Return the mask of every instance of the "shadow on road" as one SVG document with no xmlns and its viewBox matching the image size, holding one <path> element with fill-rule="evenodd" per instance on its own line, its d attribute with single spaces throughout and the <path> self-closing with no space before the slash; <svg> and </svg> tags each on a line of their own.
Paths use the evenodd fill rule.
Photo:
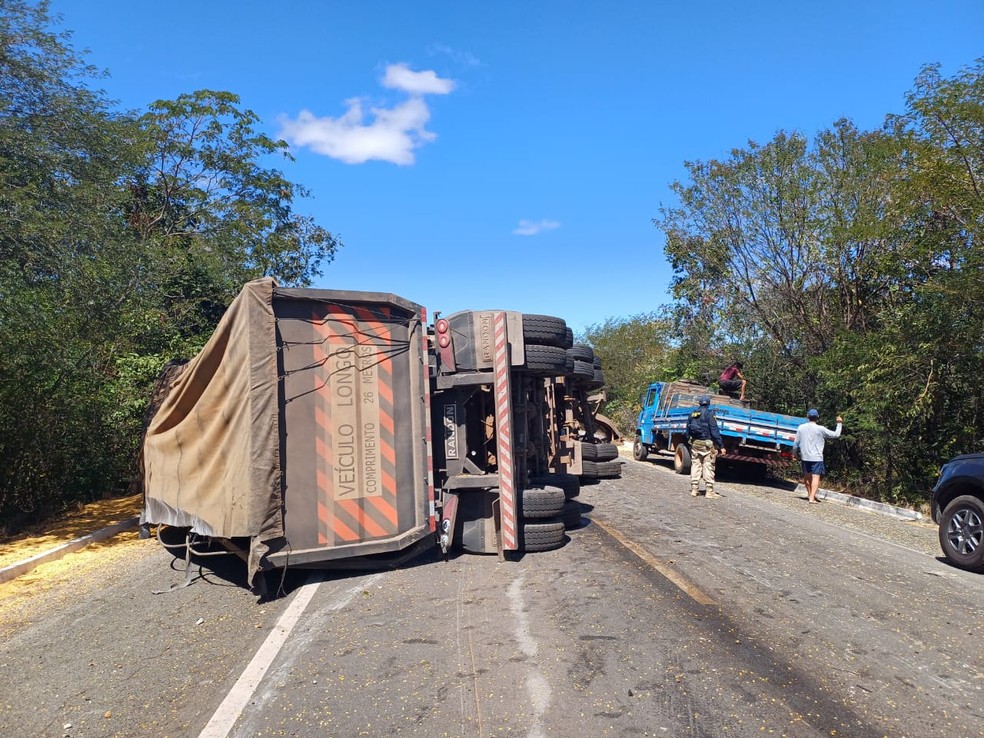
<svg viewBox="0 0 984 738">
<path fill-rule="evenodd" d="M 726 456 L 719 456 L 716 463 L 715 478 L 720 481 L 747 484 L 753 484 L 764 487 L 770 487 L 787 491 L 793 491 L 800 482 L 796 479 L 791 479 L 780 476 L 783 472 L 775 472 L 770 469 L 765 469 L 757 465 L 742 463 L 733 463 L 728 461 Z M 669 471 L 673 472 L 673 456 L 650 456 L 641 463 L 663 468 Z"/>
<path fill-rule="evenodd" d="M 245 560 L 216 542 L 206 538 L 194 540 L 190 554 L 186 550 L 186 529 L 161 526 L 158 537 L 163 546 L 173 558 L 170 564 L 172 570 L 184 576 L 184 581 L 172 584 L 170 589 L 201 585 L 250 589 Z M 289 566 L 259 572 L 256 592 L 261 603 L 288 596 L 309 581 L 313 575 L 321 582 L 344 580 L 383 570 L 408 569 L 427 564 L 434 564 L 443 558 L 435 546 L 405 560 L 393 560 L 383 556 L 368 556 L 361 559 L 341 559 L 319 566 Z M 233 539 L 242 551 L 248 550 L 248 539 Z"/>
</svg>

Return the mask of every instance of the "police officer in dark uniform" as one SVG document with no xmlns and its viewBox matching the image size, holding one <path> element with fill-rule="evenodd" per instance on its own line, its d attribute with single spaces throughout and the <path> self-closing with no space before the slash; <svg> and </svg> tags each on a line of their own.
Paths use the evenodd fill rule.
<svg viewBox="0 0 984 738">
<path fill-rule="evenodd" d="M 705 394 L 698 398 L 698 408 L 692 412 L 688 419 L 686 430 L 687 441 L 691 451 L 691 496 L 698 497 L 701 477 L 704 481 L 707 499 L 722 497 L 713 490 L 715 478 L 715 463 L 717 453 L 725 454 L 722 438 L 714 413 L 710 410 L 710 396 Z"/>
</svg>

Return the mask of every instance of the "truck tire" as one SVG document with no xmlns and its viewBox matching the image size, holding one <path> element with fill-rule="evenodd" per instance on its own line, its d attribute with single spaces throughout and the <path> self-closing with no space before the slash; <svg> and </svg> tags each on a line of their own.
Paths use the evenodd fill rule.
<svg viewBox="0 0 984 738">
<path fill-rule="evenodd" d="M 572 347 L 574 343 L 574 337 L 573 330 L 569 327 L 567 327 L 565 333 L 565 341 L 564 348 L 567 349 Z"/>
<path fill-rule="evenodd" d="M 551 518 L 561 514 L 566 498 L 564 490 L 559 487 L 548 486 L 544 487 L 533 487 L 522 490 L 522 513 L 524 518 Z"/>
<path fill-rule="evenodd" d="M 580 503 L 574 500 L 568 500 L 565 504 L 563 512 L 563 518 L 565 529 L 568 530 L 579 528 L 581 525 L 581 507 Z"/>
<path fill-rule="evenodd" d="M 526 361 L 525 365 L 528 373 L 537 376 L 564 376 L 567 366 L 567 354 L 563 348 L 548 345 L 526 344 L 525 349 Z"/>
<path fill-rule="evenodd" d="M 593 366 L 590 362 L 574 358 L 573 363 L 573 371 L 572 375 L 581 382 L 588 381 L 593 381 L 594 377 L 594 370 Z"/>
<path fill-rule="evenodd" d="M 619 478 L 621 475 L 621 461 L 600 461 L 596 462 L 598 478 Z"/>
<path fill-rule="evenodd" d="M 688 447 L 684 444 L 678 444 L 675 451 L 674 460 L 674 471 L 678 474 L 685 475 L 690 473 L 691 467 L 691 456 Z"/>
<path fill-rule="evenodd" d="M 567 329 L 566 322 L 561 318 L 552 316 L 531 314 L 522 314 L 523 337 L 525 342 L 556 347 L 566 350 Z"/>
<path fill-rule="evenodd" d="M 605 382 L 604 377 L 603 370 L 595 368 L 592 373 L 592 380 L 589 385 L 589 388 L 594 389 L 603 387 Z"/>
<path fill-rule="evenodd" d="M 949 503 L 940 518 L 939 541 L 944 554 L 951 563 L 959 568 L 975 572 L 984 572 L 984 501 L 972 495 L 961 495 Z"/>
<path fill-rule="evenodd" d="M 597 369 L 602 369 L 602 362 L 600 356 L 594 355 L 592 360 L 593 366 Z"/>
<path fill-rule="evenodd" d="M 566 377 L 574 377 L 574 372 L 575 361 L 570 355 L 566 355 L 566 361 L 564 375 Z"/>
<path fill-rule="evenodd" d="M 561 547 L 564 542 L 564 520 L 557 519 L 546 521 L 539 521 L 535 523 L 523 523 L 523 534 L 524 550 L 531 552 L 552 550 Z"/>
<path fill-rule="evenodd" d="M 584 442 L 579 442 L 581 451 L 582 459 L 590 461 L 597 461 L 597 453 L 595 444 Z"/>
<path fill-rule="evenodd" d="M 530 478 L 530 485 L 540 487 L 551 486 L 561 488 L 565 494 L 565 498 L 569 500 L 578 496 L 580 491 L 580 481 L 577 475 L 557 473 L 536 476 Z"/>
<path fill-rule="evenodd" d="M 618 446 L 611 443 L 599 443 L 595 445 L 596 460 L 600 462 L 616 460 L 619 457 Z"/>
<path fill-rule="evenodd" d="M 596 479 L 598 476 L 597 464 L 593 461 L 586 460 L 582 462 L 582 472 L 580 476 L 584 479 Z"/>
<path fill-rule="evenodd" d="M 633 446 L 633 458 L 638 461 L 644 461 L 648 458 L 649 452 L 649 448 L 643 443 L 639 437 L 636 437 Z"/>
<path fill-rule="evenodd" d="M 577 360 L 584 361 L 592 364 L 593 367 L 594 354 L 593 349 L 589 346 L 581 344 L 570 346 L 567 350 L 570 355 Z"/>
</svg>

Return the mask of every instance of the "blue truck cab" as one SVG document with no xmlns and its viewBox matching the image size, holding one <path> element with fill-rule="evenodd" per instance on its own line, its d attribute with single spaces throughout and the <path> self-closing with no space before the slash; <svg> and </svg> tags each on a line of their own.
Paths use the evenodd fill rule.
<svg viewBox="0 0 984 738">
<path fill-rule="evenodd" d="M 715 414 L 726 452 L 721 461 L 736 465 L 748 465 L 751 470 L 763 472 L 770 466 L 777 466 L 791 458 L 797 427 L 806 422 L 806 418 L 761 411 L 750 408 L 748 403 L 725 395 L 712 393 L 706 386 L 687 381 L 651 383 L 642 399 L 642 409 L 637 419 L 633 455 L 636 460 L 644 460 L 652 453 L 672 453 L 674 457 L 674 470 L 681 474 L 689 474 L 691 464 L 690 453 L 686 443 L 686 426 L 689 415 L 698 405 L 699 395 L 708 394 L 711 399 L 711 409 Z"/>
</svg>

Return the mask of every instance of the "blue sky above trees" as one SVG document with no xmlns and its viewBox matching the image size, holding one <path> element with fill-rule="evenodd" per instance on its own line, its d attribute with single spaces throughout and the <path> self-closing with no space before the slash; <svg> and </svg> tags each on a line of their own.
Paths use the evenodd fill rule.
<svg viewBox="0 0 984 738">
<path fill-rule="evenodd" d="M 298 1 L 287 3 L 176 0 L 166 6 L 110 0 L 51 4 L 93 64 L 110 72 L 101 85 L 124 108 L 143 109 L 152 101 L 203 88 L 235 92 L 260 118 L 265 132 L 287 139 L 297 160 L 282 165 L 287 178 L 310 189 L 314 198 L 299 205 L 346 243 L 317 286 L 393 292 L 445 313 L 464 308 L 498 307 L 565 316 L 577 331 L 610 317 L 646 312 L 668 301 L 670 273 L 652 217 L 672 199 L 669 183 L 685 176 L 684 160 L 723 158 L 749 140 L 768 141 L 779 128 L 811 135 L 845 116 L 862 128 L 878 128 L 886 114 L 900 111 L 921 65 L 939 62 L 946 77 L 984 54 L 984 5 L 974 0 L 869 2 L 787 3 L 431 3 Z"/>
</svg>

